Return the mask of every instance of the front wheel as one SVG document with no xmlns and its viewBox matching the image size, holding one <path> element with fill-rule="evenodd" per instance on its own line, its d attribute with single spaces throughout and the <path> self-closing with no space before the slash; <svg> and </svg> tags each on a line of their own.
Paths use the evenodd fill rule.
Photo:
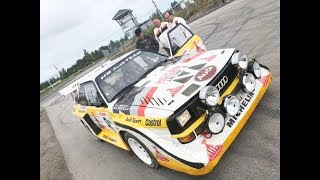
<svg viewBox="0 0 320 180">
<path fill-rule="evenodd" d="M 141 161 L 147 166 L 151 168 L 157 169 L 159 166 L 158 162 L 148 148 L 137 138 L 131 134 L 127 132 L 126 134 L 125 132 L 125 139 L 130 148 Z"/>
</svg>

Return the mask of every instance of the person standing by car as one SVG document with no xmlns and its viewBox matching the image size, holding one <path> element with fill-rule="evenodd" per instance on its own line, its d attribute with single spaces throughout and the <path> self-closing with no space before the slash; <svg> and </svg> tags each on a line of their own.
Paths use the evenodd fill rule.
<svg viewBox="0 0 320 180">
<path fill-rule="evenodd" d="M 159 44 L 157 40 L 153 37 L 152 36 L 144 35 L 140 27 L 139 28 L 135 30 L 135 35 L 139 37 L 139 38 L 136 43 L 136 47 L 137 49 L 141 49 L 151 51 L 157 53 L 159 52 Z"/>
<path fill-rule="evenodd" d="M 155 26 L 154 33 L 155 38 L 158 42 L 161 47 L 166 51 L 168 55 L 170 55 L 170 51 L 168 47 L 167 47 L 160 41 L 159 37 L 164 31 L 168 29 L 167 24 L 168 26 L 168 22 L 161 22 L 161 19 L 158 17 L 156 17 L 152 19 L 154 26 Z"/>
<path fill-rule="evenodd" d="M 168 29 L 172 29 L 174 27 L 179 23 L 183 24 L 183 25 L 189 29 L 190 29 L 186 22 L 183 18 L 179 17 L 175 17 L 172 12 L 173 11 L 168 11 L 170 10 L 166 11 L 163 15 L 164 17 L 168 22 Z"/>
</svg>

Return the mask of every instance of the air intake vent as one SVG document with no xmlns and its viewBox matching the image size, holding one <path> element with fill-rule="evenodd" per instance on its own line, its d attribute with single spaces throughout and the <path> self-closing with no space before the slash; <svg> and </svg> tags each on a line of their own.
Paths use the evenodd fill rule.
<svg viewBox="0 0 320 180">
<path fill-rule="evenodd" d="M 160 106 L 164 105 L 167 101 L 165 98 L 151 97 L 153 98 L 146 97 L 144 97 L 140 99 L 141 105 L 142 106 L 146 106 L 150 103 L 152 105 L 156 106 Z"/>
</svg>

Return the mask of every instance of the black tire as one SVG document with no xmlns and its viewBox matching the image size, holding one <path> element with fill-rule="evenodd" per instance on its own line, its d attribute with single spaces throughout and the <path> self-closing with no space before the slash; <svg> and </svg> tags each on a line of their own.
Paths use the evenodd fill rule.
<svg viewBox="0 0 320 180">
<path fill-rule="evenodd" d="M 98 141 L 99 142 L 103 142 L 103 140 L 97 137 L 89 128 L 84 122 L 80 120 L 83 125 L 90 134 L 94 140 Z"/>
<path fill-rule="evenodd" d="M 145 145 L 144 143 L 143 143 L 137 138 L 131 134 L 127 132 L 125 134 L 125 140 L 128 146 L 133 153 L 135 153 L 131 148 L 129 142 L 128 144 L 128 139 L 131 138 L 135 140 L 141 145 L 151 158 L 152 163 L 151 164 L 151 165 L 148 164 L 144 162 L 136 155 L 140 161 L 146 165 L 148 167 L 153 169 L 157 169 L 159 167 L 159 163 L 158 162 L 154 156 L 151 152 Z"/>
</svg>

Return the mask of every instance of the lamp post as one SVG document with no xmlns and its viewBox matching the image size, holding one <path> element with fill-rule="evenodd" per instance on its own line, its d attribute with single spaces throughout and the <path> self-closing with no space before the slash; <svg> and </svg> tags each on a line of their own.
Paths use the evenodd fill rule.
<svg viewBox="0 0 320 180">
<path fill-rule="evenodd" d="M 152 0 L 153 3 L 156 9 L 156 10 L 159 14 L 163 21 L 163 19 L 164 19 L 161 13 L 161 12 L 157 7 L 157 5 L 156 5 L 154 0 Z"/>
</svg>

